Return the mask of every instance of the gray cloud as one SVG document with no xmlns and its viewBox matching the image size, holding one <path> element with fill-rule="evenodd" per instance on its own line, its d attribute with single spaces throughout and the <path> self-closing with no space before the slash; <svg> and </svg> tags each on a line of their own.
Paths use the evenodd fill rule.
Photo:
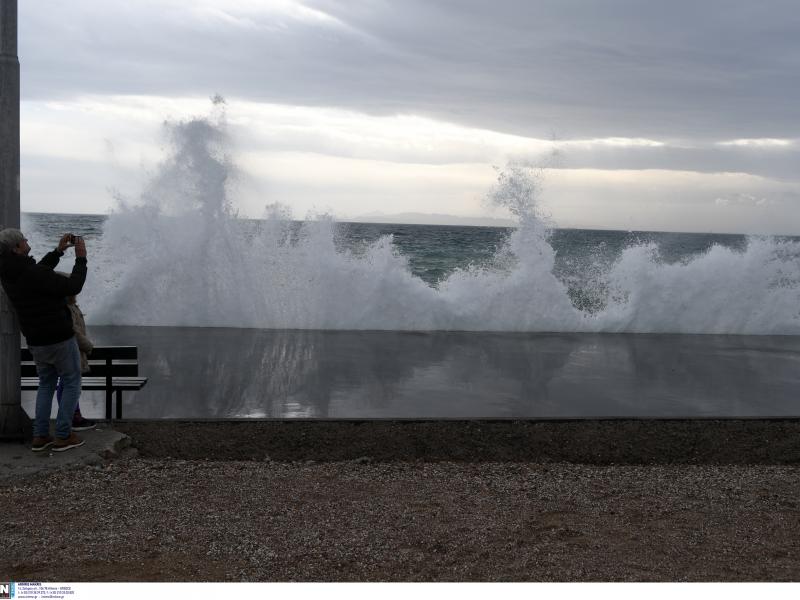
<svg viewBox="0 0 800 600">
<path fill-rule="evenodd" d="M 327 0 L 306 3 L 324 18 L 304 18 L 304 14 L 278 14 L 251 8 L 257 4 L 220 3 L 215 11 L 198 12 L 197 3 L 129 2 L 102 0 L 20 2 L 20 56 L 22 64 L 23 99 L 61 98 L 84 93 L 112 94 L 209 95 L 215 92 L 265 102 L 343 107 L 375 114 L 413 113 L 515 134 L 545 137 L 552 132 L 563 138 L 618 136 L 711 140 L 753 137 L 800 138 L 800 12 L 793 0 L 771 0 L 757 4 L 747 0 L 675 1 L 659 3 L 619 0 L 596 2 L 568 0 L 486 2 L 482 0 L 454 0 L 363 3 Z"/>
<path fill-rule="evenodd" d="M 574 168 L 617 169 L 660 169 L 690 171 L 709 173 L 734 172 L 747 173 L 773 179 L 794 182 L 800 181 L 798 170 L 800 163 L 800 145 L 794 145 L 787 149 L 762 150 L 735 148 L 722 148 L 710 146 L 682 147 L 628 148 L 624 149 L 608 148 L 594 148 L 590 150 L 565 150 L 558 166 Z"/>
</svg>

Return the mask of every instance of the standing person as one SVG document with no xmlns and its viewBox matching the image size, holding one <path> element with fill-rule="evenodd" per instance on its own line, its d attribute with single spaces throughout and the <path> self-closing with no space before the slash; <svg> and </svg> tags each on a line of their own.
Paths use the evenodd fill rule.
<svg viewBox="0 0 800 600">
<path fill-rule="evenodd" d="M 81 391 L 81 368 L 79 348 L 74 334 L 71 314 L 65 298 L 79 294 L 85 282 L 87 270 L 86 248 L 82 239 L 67 233 L 60 240 L 56 249 L 45 255 L 39 263 L 29 256 L 30 247 L 22 232 L 16 229 L 5 229 L 0 232 L 0 282 L 17 314 L 21 330 L 36 363 L 39 378 L 34 425 L 33 451 L 42 451 L 52 446 L 54 451 L 63 451 L 83 445 L 84 441 L 72 432 L 72 419 Z M 55 441 L 49 434 L 49 424 L 53 396 L 59 376 L 64 381 L 64 391 L 56 420 Z M 74 245 L 75 251 L 75 264 L 69 279 L 57 274 L 54 270 L 65 250 Z"/>
<path fill-rule="evenodd" d="M 69 296 L 66 300 L 72 317 L 73 329 L 80 353 L 81 367 L 81 373 L 86 375 L 90 370 L 88 356 L 92 351 L 94 347 L 92 341 L 87 337 L 84 315 L 77 303 L 76 296 Z M 84 431 L 96 428 L 96 423 L 83 417 L 80 410 L 79 404 L 76 404 L 72 422 L 72 427 L 73 431 Z M 62 400 L 64 384 L 60 378 L 56 390 L 56 396 L 59 406 Z M 70 274 L 58 271 L 57 273 L 66 277 L 70 277 Z"/>
</svg>

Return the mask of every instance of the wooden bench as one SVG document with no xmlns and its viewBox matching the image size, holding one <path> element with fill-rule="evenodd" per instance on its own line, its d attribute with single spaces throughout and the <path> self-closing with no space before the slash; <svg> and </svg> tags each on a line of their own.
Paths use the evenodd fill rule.
<svg viewBox="0 0 800 600">
<path fill-rule="evenodd" d="M 112 395 L 116 394 L 116 419 L 122 418 L 122 391 L 140 391 L 147 382 L 147 377 L 138 377 L 138 348 L 134 346 L 95 346 L 89 358 L 90 373 L 83 374 L 81 389 L 90 391 L 105 390 L 106 394 L 106 420 L 112 420 Z M 35 363 L 30 352 L 27 348 L 22 348 L 21 353 L 21 390 L 34 390 L 38 389 L 39 380 Z"/>
</svg>

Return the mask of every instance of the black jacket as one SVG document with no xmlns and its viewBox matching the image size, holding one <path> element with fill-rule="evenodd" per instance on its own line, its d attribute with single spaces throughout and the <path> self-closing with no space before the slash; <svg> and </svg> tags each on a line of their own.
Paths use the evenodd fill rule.
<svg viewBox="0 0 800 600">
<path fill-rule="evenodd" d="M 85 282 L 87 270 L 87 261 L 85 257 L 77 257 L 69 279 L 53 271 L 63 253 L 55 250 L 44 256 L 38 265 L 32 257 L 13 254 L 4 254 L 0 259 L 0 281 L 17 314 L 21 330 L 29 346 L 39 346 L 55 344 L 66 340 L 74 336 L 71 315 L 66 303 L 66 297 L 79 294 Z"/>
</svg>

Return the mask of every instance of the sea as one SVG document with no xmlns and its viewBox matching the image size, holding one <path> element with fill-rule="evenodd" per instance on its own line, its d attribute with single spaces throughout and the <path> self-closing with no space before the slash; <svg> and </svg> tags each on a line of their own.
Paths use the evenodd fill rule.
<svg viewBox="0 0 800 600">
<path fill-rule="evenodd" d="M 800 238 L 726 234 L 544 228 L 516 228 L 339 222 L 329 219 L 306 222 L 272 217 L 258 220 L 219 215 L 219 233 L 207 218 L 179 218 L 137 210 L 111 215 L 24 213 L 21 220 L 35 256 L 43 256 L 66 231 L 83 236 L 88 244 L 90 272 L 85 294 L 88 323 L 110 325 L 168 325 L 319 329 L 514 331 L 588 331 L 750 334 L 800 334 Z M 67 255 L 61 269 L 71 269 L 71 258 Z"/>
<path fill-rule="evenodd" d="M 118 215 L 23 214 L 22 225 L 37 257 L 53 247 L 65 231 L 86 237 L 91 272 L 78 302 L 88 318 L 90 337 L 98 344 L 138 346 L 141 372 L 150 379 L 143 391 L 125 394 L 123 417 L 142 419 L 466 419 L 796 417 L 796 391 L 800 385 L 800 345 L 797 341 L 797 239 L 706 234 L 560 229 L 528 231 L 512 228 L 347 223 L 319 221 L 221 219 L 222 236 L 209 243 L 199 220 L 190 228 L 177 218 L 134 213 Z M 81 401 L 84 413 L 99 418 L 106 413 L 102 392 L 84 392 Z M 25 393 L 24 406 L 33 411 L 33 394 Z M 72 263 L 68 255 L 59 269 L 69 271 Z"/>
<path fill-rule="evenodd" d="M 733 235 L 538 228 L 538 222 L 513 228 L 347 223 L 326 219 L 304 222 L 277 217 L 255 220 L 216 214 L 219 233 L 205 221 L 134 210 L 117 215 L 23 214 L 21 225 L 39 258 L 68 231 L 86 238 L 90 270 L 80 301 L 94 343 L 139 346 L 141 373 L 150 379 L 143 391 L 125 394 L 123 418 L 150 419 L 461 419 L 777 417 L 798 415 L 795 397 L 800 381 L 798 331 L 798 239 Z M 84 392 L 81 400 L 84 413 L 97 418 L 106 414 L 102 392 Z M 73 263 L 68 252 L 58 269 L 69 272 Z M 33 411 L 33 394 L 26 392 L 23 405 Z"/>
<path fill-rule="evenodd" d="M 348 223 L 324 213 L 298 218 L 280 198 L 264 198 L 263 212 L 254 218 L 243 218 L 237 196 L 239 171 L 224 120 L 198 117 L 166 124 L 172 144 L 161 163 L 149 173 L 136 197 L 115 194 L 109 215 L 42 214 L 24 213 L 21 221 L 35 255 L 44 255 L 65 231 L 85 236 L 88 243 L 89 276 L 80 301 L 90 325 L 166 326 L 322 330 L 564 332 L 800 335 L 800 237 L 564 229 L 550 219 L 539 198 L 544 172 L 515 162 L 498 171 L 497 181 L 485 194 L 484 203 L 512 217 L 513 228 Z M 69 253 L 60 268 L 71 269 Z M 377 197 L 374 209 L 386 209 Z"/>
</svg>

